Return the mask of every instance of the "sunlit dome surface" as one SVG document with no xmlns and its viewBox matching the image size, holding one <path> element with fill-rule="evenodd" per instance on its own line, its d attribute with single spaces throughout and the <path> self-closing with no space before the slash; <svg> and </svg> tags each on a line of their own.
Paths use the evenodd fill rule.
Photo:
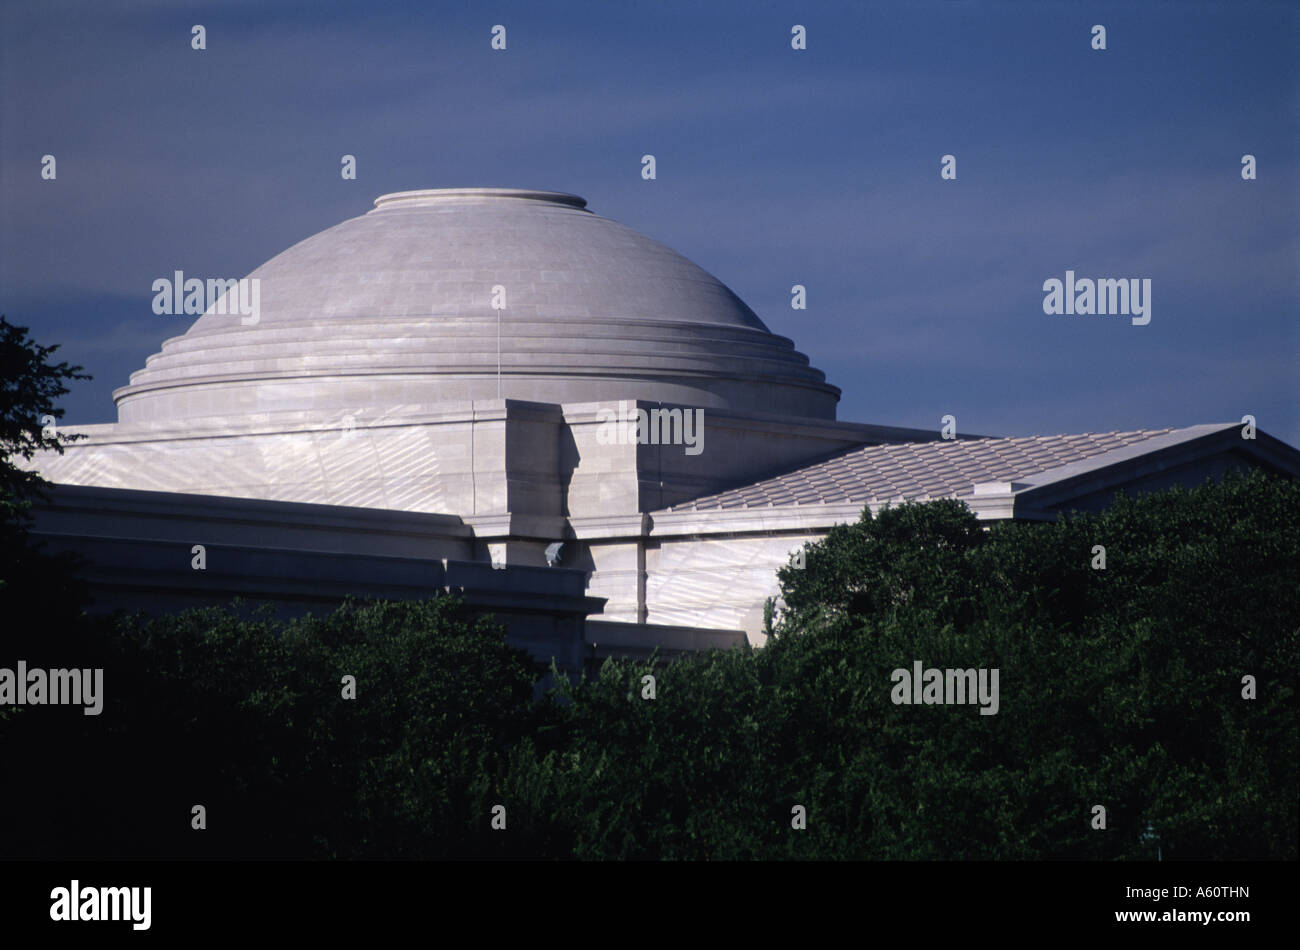
<svg viewBox="0 0 1300 950">
<path fill-rule="evenodd" d="M 832 419 L 839 393 L 786 338 L 771 334 L 753 311 L 720 281 L 679 254 L 630 228 L 586 210 L 584 198 L 555 192 L 488 188 L 401 192 L 378 197 L 373 210 L 301 241 L 247 275 L 261 280 L 258 324 L 244 327 L 239 314 L 206 313 L 182 336 L 171 339 L 115 394 L 121 422 L 168 421 L 283 411 L 377 409 L 388 413 L 426 410 L 444 402 L 502 397 L 560 403 L 633 398 Z M 504 310 L 493 309 L 495 287 L 504 288 Z"/>
</svg>

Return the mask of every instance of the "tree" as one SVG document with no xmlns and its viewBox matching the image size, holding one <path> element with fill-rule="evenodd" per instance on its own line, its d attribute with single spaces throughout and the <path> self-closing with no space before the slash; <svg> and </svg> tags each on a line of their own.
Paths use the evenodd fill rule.
<svg viewBox="0 0 1300 950">
<path fill-rule="evenodd" d="M 804 797 L 822 813 L 820 854 L 883 858 L 1147 858 L 1154 848 L 1142 835 L 1151 826 L 1166 858 L 1296 858 L 1299 744 L 1294 678 L 1300 647 L 1300 482 L 1255 473 L 1132 499 L 1121 495 L 1101 514 L 1070 515 L 1049 524 L 1001 523 L 979 538 L 959 513 L 935 504 L 907 506 L 838 530 L 806 551 L 807 570 L 782 570 L 782 598 L 791 606 L 763 657 L 788 716 L 778 748 L 796 750 L 773 768 L 801 778 Z M 894 705 L 889 696 L 891 671 L 921 660 L 925 667 L 1000 669 L 1000 711 L 983 717 L 970 707 Z M 1089 809 L 1098 803 L 1108 810 L 1107 832 L 1092 830 Z M 1107 547 L 1107 569 L 1091 568 L 1095 544 Z M 1254 700 L 1242 697 L 1246 675 L 1258 684 Z"/>
<path fill-rule="evenodd" d="M 423 602 L 346 604 L 325 616 L 282 621 L 266 610 L 240 606 L 87 622 L 73 629 L 78 665 L 104 668 L 105 708 L 97 717 L 66 707 L 31 708 L 0 724 L 0 754 L 24 767 L 1 792 L 0 849 L 6 857 L 67 858 L 90 855 L 105 858 L 469 857 L 490 854 L 510 837 L 492 834 L 487 821 L 505 756 L 524 731 L 536 673 L 525 653 L 506 645 L 501 627 L 471 613 L 451 595 Z M 206 808 L 207 829 L 191 828 L 191 807 Z M 29 631 L 24 649 L 39 649 L 44 631 Z M 345 690 L 344 677 L 354 677 L 355 690 Z"/>
<path fill-rule="evenodd" d="M 27 328 L 14 326 L 0 315 L 0 611 L 14 624 L 19 616 L 41 617 L 44 625 L 53 628 L 55 637 L 62 626 L 73 622 L 88 599 L 85 587 L 74 575 L 80 560 L 69 554 L 45 556 L 28 535 L 29 508 L 46 483 L 37 473 L 20 467 L 13 461 L 17 456 L 29 461 L 41 450 L 63 451 L 63 446 L 83 437 L 55 432 L 49 424 L 63 417 L 63 410 L 55 406 L 55 400 L 68 392 L 64 382 L 91 378 L 81 373 L 81 367 L 49 361 L 57 346 L 42 347 L 27 336 Z"/>
<path fill-rule="evenodd" d="M 73 380 L 84 380 L 92 378 L 80 372 L 82 367 L 48 361 L 59 346 L 41 346 L 28 336 L 28 328 L 12 325 L 0 314 L 0 522 L 11 525 L 20 519 L 30 504 L 30 497 L 45 483 L 38 474 L 19 467 L 12 461 L 16 455 L 30 461 L 38 450 L 63 451 L 63 446 L 83 437 L 49 432 L 50 422 L 63 418 L 64 410 L 55 406 L 55 401 L 69 391 L 63 383 Z"/>
</svg>

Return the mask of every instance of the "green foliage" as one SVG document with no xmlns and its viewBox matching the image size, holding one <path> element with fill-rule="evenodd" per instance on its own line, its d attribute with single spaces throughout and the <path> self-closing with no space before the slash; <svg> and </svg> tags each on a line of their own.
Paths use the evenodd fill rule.
<svg viewBox="0 0 1300 950">
<path fill-rule="evenodd" d="M 1155 856 L 1143 834 L 1150 825 L 1166 858 L 1295 858 L 1298 742 L 1294 687 L 1300 637 L 1300 485 L 1258 474 L 1116 503 L 1104 514 L 1071 516 L 1050 524 L 982 524 L 954 501 L 902 506 L 836 529 L 805 549 L 805 567 L 780 571 L 782 612 L 771 620 L 773 639 L 763 651 L 704 654 L 660 668 L 656 699 L 640 700 L 637 684 L 650 667 L 608 663 L 598 679 L 564 691 L 546 742 L 519 746 L 511 760 L 512 796 L 537 818 L 536 853 L 585 857 L 931 859 L 1145 859 Z M 926 667 L 1000 670 L 1000 711 L 983 717 L 975 705 L 894 705 L 891 672 L 916 660 Z M 1256 676 L 1260 698 L 1242 699 L 1242 675 Z M 1091 569 L 1094 544 L 1107 546 L 1107 570 Z M 795 804 L 807 808 L 807 830 L 790 828 Z M 1107 808 L 1107 830 L 1090 827 L 1095 804 Z"/>
<path fill-rule="evenodd" d="M 760 851 L 773 826 L 775 784 L 756 765 L 766 760 L 774 736 L 766 717 L 772 712 L 750 653 L 726 650 L 659 667 L 654 662 L 606 661 L 598 678 L 560 687 L 546 727 L 536 742 L 516 748 L 504 793 L 526 820 L 517 828 L 525 837 L 518 846 L 526 852 L 583 858 L 730 859 L 749 857 Z M 646 698 L 646 676 L 654 676 L 655 699 Z"/>
<path fill-rule="evenodd" d="M 833 754 L 793 762 L 797 774 L 827 768 L 845 787 L 823 797 L 827 853 L 859 857 L 1142 858 L 1153 856 L 1139 836 L 1150 822 L 1166 858 L 1296 857 L 1297 733 L 1294 678 L 1300 641 L 1300 485 L 1257 474 L 1131 499 L 1122 496 L 1104 513 L 1063 518 L 1052 524 L 1000 523 L 985 534 L 937 505 L 909 506 L 844 528 L 807 552 L 808 572 L 782 571 L 782 598 L 791 606 L 764 658 L 785 672 L 802 729 L 829 741 Z M 983 718 L 970 706 L 894 706 L 888 699 L 889 673 L 918 659 L 927 667 L 1000 668 L 1001 709 Z M 835 811 L 857 803 L 847 790 L 871 791 L 874 825 Z M 1094 832 L 1087 822 L 1092 804 L 1107 806 L 1108 830 Z M 1242 699 L 1242 676 L 1256 676 L 1259 698 Z M 1106 546 L 1107 569 L 1090 568 L 1094 544 Z M 817 680 L 818 670 L 839 670 L 830 682 Z M 832 596 L 832 583 L 843 583 L 845 594 Z"/>
<path fill-rule="evenodd" d="M 20 614 L 22 604 L 38 604 L 46 622 L 59 623 L 75 618 L 87 599 L 83 588 L 72 576 L 78 561 L 70 555 L 54 557 L 43 555 L 28 535 L 28 518 L 33 496 L 38 495 L 46 482 L 36 473 L 17 466 L 15 456 L 30 461 L 41 450 L 63 451 L 63 447 L 83 436 L 47 432 L 42 420 L 49 416 L 55 420 L 63 417 L 63 410 L 54 406 L 55 400 L 68 392 L 63 382 L 91 378 L 79 372 L 82 367 L 48 361 L 58 346 L 42 347 L 27 336 L 27 328 L 13 325 L 0 315 L 0 615 L 10 618 Z"/>
<path fill-rule="evenodd" d="M 536 674 L 525 655 L 507 646 L 498 625 L 471 617 L 454 598 L 442 597 L 428 601 L 344 606 L 329 616 L 280 623 L 267 613 L 210 609 L 157 618 L 123 618 L 114 625 L 87 621 L 53 632 L 28 630 L 8 642 L 30 666 L 91 665 L 104 667 L 105 710 L 99 717 L 60 707 L 28 707 L 0 726 L 0 756 L 25 764 L 33 782 L 9 790 L 0 837 L 9 856 L 315 856 L 392 857 L 473 855 L 483 852 L 489 778 L 524 726 Z M 205 805 L 210 827 L 201 834 L 189 829 L 192 804 Z M 356 677 L 356 700 L 343 699 L 343 676 Z"/>
<path fill-rule="evenodd" d="M 884 509 L 874 520 L 867 511 L 857 524 L 833 526 L 825 539 L 806 548 L 806 566 L 801 570 L 789 565 L 778 572 L 787 613 L 786 622 L 772 629 L 773 634 L 815 626 L 857 625 L 869 618 L 879 620 L 904 614 L 923 615 L 937 623 L 969 619 L 974 578 L 968 553 L 983 542 L 985 535 L 981 525 L 965 505 L 953 499 Z"/>
<path fill-rule="evenodd" d="M 64 410 L 55 407 L 55 400 L 68 392 L 64 381 L 92 378 L 81 373 L 82 367 L 48 361 L 59 346 L 43 347 L 27 336 L 27 328 L 13 325 L 0 315 L 0 525 L 10 530 L 30 503 L 30 497 L 44 483 L 37 474 L 18 467 L 12 460 L 16 455 L 30 461 L 38 450 L 52 450 L 62 453 L 62 446 L 82 436 L 46 433 L 42 417 L 62 418 Z"/>
<path fill-rule="evenodd" d="M 503 642 L 501 630 L 447 597 L 421 603 L 348 605 L 327 617 L 284 622 L 240 608 L 106 622 L 82 619 L 6 631 L 5 654 L 37 666 L 104 666 L 107 705 L 101 718 L 62 708 L 12 708 L 0 717 L 0 757 L 22 766 L 0 811 L 0 850 L 9 855 L 451 857 L 483 856 L 650 859 L 1145 859 L 1153 856 L 1150 826 L 1166 859 L 1296 858 L 1300 785 L 1294 672 L 1300 661 L 1300 484 L 1257 474 L 1131 500 L 1120 497 L 1108 511 L 1039 524 L 982 524 L 955 502 L 906 505 L 837 529 L 805 550 L 805 569 L 785 568 L 769 646 L 659 661 L 608 661 L 595 677 L 560 684 L 542 701 L 532 699 L 537 670 Z M 981 717 L 978 705 L 894 705 L 891 672 L 917 660 L 926 667 L 999 669 L 999 712 Z M 209 831 L 190 832 L 188 807 L 208 806 Z M 507 807 L 507 831 L 490 829 L 491 808 Z M 1256 677 L 1259 698 L 1242 699 L 1242 676 Z M 340 697 L 344 675 L 357 677 L 357 699 Z M 1090 567 L 1096 544 L 1107 548 L 1106 570 Z M 1107 830 L 1089 826 L 1098 803 L 1107 810 Z M 807 809 L 806 831 L 790 826 L 794 806 Z"/>
</svg>

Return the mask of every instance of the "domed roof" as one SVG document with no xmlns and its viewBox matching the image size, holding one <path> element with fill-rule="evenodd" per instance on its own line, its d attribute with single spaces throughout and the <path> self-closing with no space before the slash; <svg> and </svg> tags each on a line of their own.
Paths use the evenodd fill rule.
<svg viewBox="0 0 1300 950">
<path fill-rule="evenodd" d="M 261 291 L 258 321 L 246 327 L 239 313 L 205 312 L 183 336 L 170 339 L 115 395 L 122 422 L 242 415 L 289 410 L 421 410 L 446 401 L 503 397 L 551 402 L 639 399 L 833 419 L 839 393 L 786 338 L 772 334 L 749 307 L 713 276 L 660 243 L 588 210 L 584 198 L 555 192 L 480 188 L 401 192 L 377 198 L 374 210 L 309 237 L 252 271 Z"/>
</svg>

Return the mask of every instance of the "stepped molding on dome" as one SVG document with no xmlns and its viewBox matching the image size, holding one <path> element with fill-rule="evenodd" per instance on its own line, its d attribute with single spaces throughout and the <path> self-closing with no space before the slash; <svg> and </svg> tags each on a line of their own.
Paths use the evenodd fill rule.
<svg viewBox="0 0 1300 950">
<path fill-rule="evenodd" d="M 373 210 L 304 239 L 251 272 L 259 282 L 261 306 L 257 324 L 245 326 L 238 314 L 204 313 L 184 335 L 168 339 L 114 395 L 121 423 L 240 417 L 250 413 L 319 408 L 328 410 L 508 398 L 554 403 L 640 399 L 833 420 L 839 392 L 786 337 L 773 334 L 740 298 L 709 273 L 655 240 L 588 210 L 585 198 L 562 192 L 504 188 L 461 188 L 399 192 L 378 197 Z M 498 287 L 504 289 L 505 310 L 493 309 Z"/>
</svg>

